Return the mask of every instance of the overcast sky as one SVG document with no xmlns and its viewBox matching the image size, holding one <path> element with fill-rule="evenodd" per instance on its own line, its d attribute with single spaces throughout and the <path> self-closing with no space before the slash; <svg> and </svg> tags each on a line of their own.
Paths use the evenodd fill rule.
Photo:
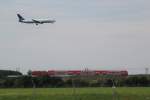
<svg viewBox="0 0 150 100">
<path fill-rule="evenodd" d="M 145 67 L 150 67 L 150 0 L 1 0 L 0 3 L 0 63 L 0 69 L 10 69 L 14 70 L 18 67 L 23 73 L 30 69 L 33 70 L 68 69 L 82 69 L 86 68 L 91 69 L 104 69 L 123 70 L 127 70 L 131 73 L 145 73 Z M 25 18 L 28 19 L 55 19 L 57 23 L 51 24 L 44 24 L 36 26 L 37 25 L 19 23 L 16 14 L 19 13 Z"/>
</svg>

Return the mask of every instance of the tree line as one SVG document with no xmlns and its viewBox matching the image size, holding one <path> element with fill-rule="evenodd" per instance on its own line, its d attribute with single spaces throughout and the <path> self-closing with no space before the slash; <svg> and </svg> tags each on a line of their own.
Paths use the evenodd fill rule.
<svg viewBox="0 0 150 100">
<path fill-rule="evenodd" d="M 13 77 L 6 77 L 0 78 L 0 88 L 30 88 L 35 87 L 39 88 L 56 87 L 70 87 L 74 86 L 79 87 L 113 87 L 111 86 L 123 87 L 127 86 L 128 87 L 146 87 L 150 86 L 150 77 L 145 75 L 141 75 L 129 76 L 125 78 L 118 77 L 114 76 L 116 77 L 109 76 L 111 77 L 100 76 L 95 78 L 79 77 L 62 78 L 60 77 L 51 77 L 47 76 L 41 77 L 34 77 L 26 75 L 27 76 Z"/>
<path fill-rule="evenodd" d="M 51 77 L 47 76 L 39 77 L 32 77 L 31 73 L 29 72 L 28 71 L 28 75 L 22 75 L 22 73 L 17 71 L 5 70 L 0 70 L 0 88 L 27 88 L 36 87 L 40 88 L 45 87 L 70 87 L 74 86 L 79 87 L 111 87 L 113 86 L 122 87 L 126 86 L 131 87 L 146 87 L 150 86 L 150 75 L 130 75 L 127 77 L 116 76 L 110 75 L 100 75 L 92 77 L 90 76 L 82 76 L 84 77 L 79 76 L 61 77 Z M 9 77 L 10 76 L 12 77 Z"/>
<path fill-rule="evenodd" d="M 17 71 L 7 70 L 0 70 L 0 78 L 5 77 L 11 75 L 22 75 L 22 73 Z"/>
</svg>

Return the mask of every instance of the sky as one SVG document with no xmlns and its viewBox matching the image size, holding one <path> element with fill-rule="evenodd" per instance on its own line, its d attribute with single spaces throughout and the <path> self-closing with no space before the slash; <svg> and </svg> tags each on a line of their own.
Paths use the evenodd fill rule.
<svg viewBox="0 0 150 100">
<path fill-rule="evenodd" d="M 0 20 L 1 18 L 0 27 L 0 69 L 20 70 L 21 72 L 25 73 L 29 70 L 66 70 L 77 69 L 84 70 L 86 67 L 90 70 L 128 70 L 129 74 L 145 73 L 145 68 L 150 68 L 150 27 L 150 0 L 37 0 L 0 0 Z M 16 15 L 17 13 L 21 14 L 25 19 L 55 19 L 57 23 L 51 24 L 43 24 L 37 26 L 33 24 L 27 24 L 19 23 Z"/>
</svg>

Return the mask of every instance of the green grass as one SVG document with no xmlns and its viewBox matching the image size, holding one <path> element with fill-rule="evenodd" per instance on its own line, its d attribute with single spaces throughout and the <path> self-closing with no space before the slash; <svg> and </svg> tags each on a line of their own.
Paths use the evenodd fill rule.
<svg viewBox="0 0 150 100">
<path fill-rule="evenodd" d="M 41 88 L 31 89 L 33 88 L 27 89 L 0 89 L 0 100 L 150 100 L 150 88 L 145 87 L 133 88 L 127 88 L 123 87 L 125 88 L 115 88 L 115 92 L 113 92 L 113 89 L 111 88 L 76 88 L 75 92 L 72 88 Z M 114 93 L 115 97 L 114 99 L 113 94 Z"/>
</svg>

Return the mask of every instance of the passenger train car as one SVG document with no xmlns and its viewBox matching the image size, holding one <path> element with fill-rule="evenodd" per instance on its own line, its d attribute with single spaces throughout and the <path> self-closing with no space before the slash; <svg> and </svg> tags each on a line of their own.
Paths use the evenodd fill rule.
<svg viewBox="0 0 150 100">
<path fill-rule="evenodd" d="M 117 71 L 109 70 L 49 70 L 47 71 L 32 71 L 32 76 L 36 77 L 47 76 L 53 77 L 57 76 L 58 77 L 73 76 L 88 76 L 86 75 L 90 76 L 103 75 L 112 75 L 125 76 L 123 77 L 128 76 L 128 71 L 124 70 Z"/>
</svg>

